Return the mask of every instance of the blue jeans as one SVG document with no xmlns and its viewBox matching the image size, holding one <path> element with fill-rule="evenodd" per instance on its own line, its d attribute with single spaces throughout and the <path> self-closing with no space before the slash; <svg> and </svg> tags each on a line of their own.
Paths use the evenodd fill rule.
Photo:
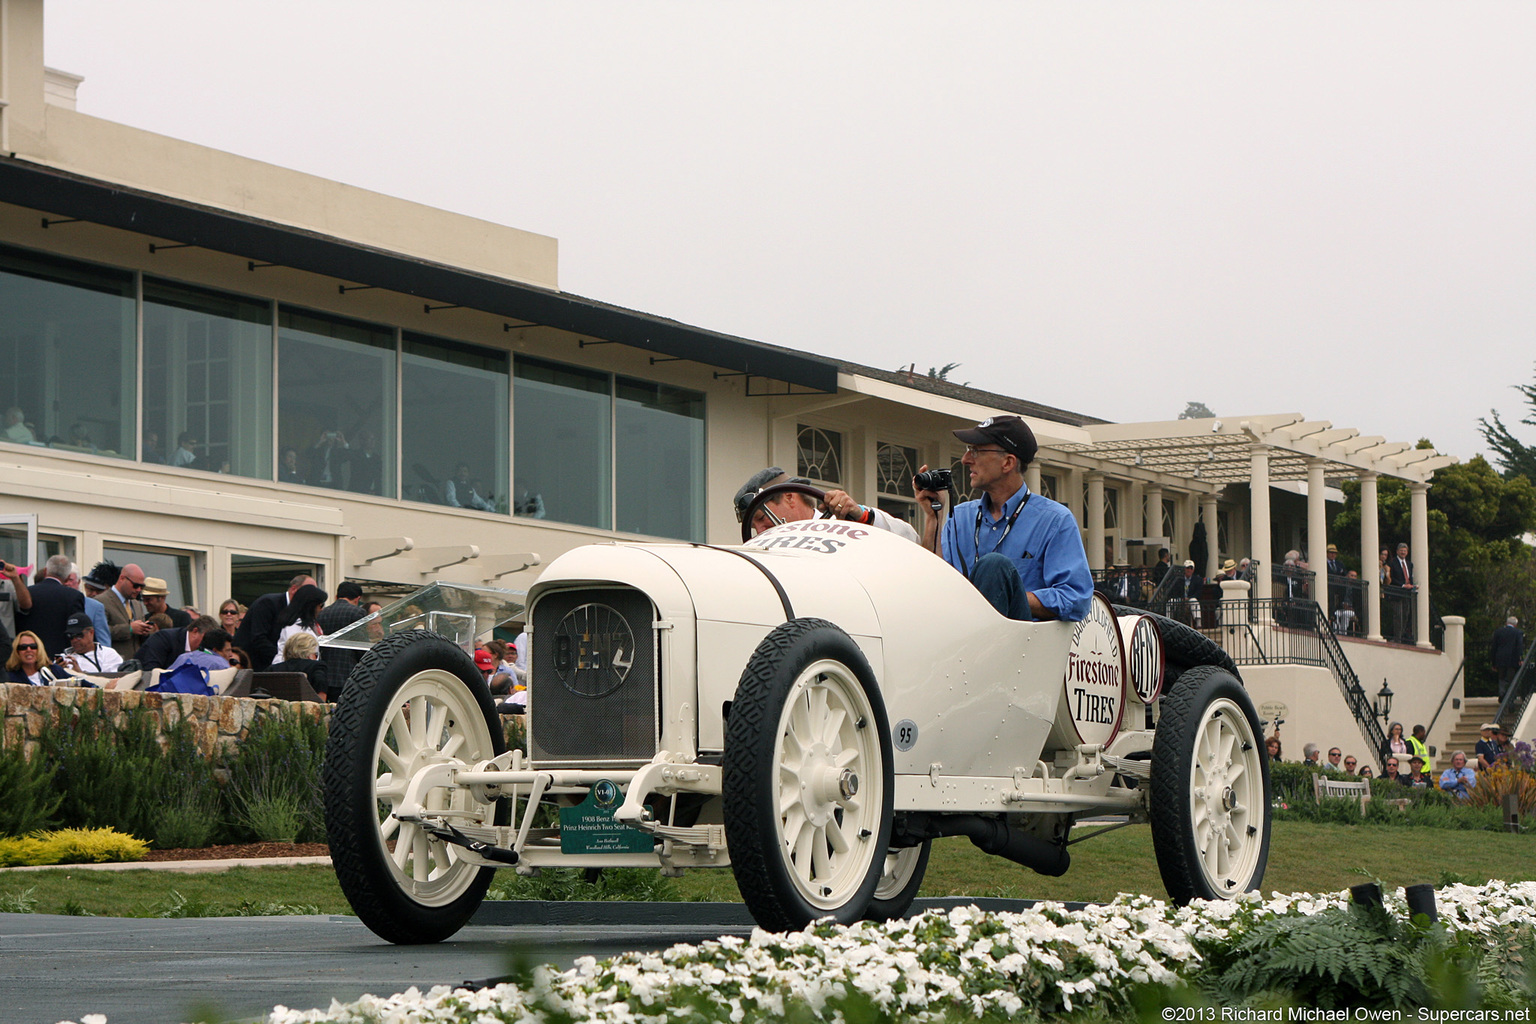
<svg viewBox="0 0 1536 1024">
<path fill-rule="evenodd" d="M 1010 558 L 994 552 L 979 557 L 969 580 L 999 613 L 1011 619 L 1023 621 L 1033 621 L 1034 617 L 1029 606 L 1027 595 L 1016 566 Z"/>
</svg>

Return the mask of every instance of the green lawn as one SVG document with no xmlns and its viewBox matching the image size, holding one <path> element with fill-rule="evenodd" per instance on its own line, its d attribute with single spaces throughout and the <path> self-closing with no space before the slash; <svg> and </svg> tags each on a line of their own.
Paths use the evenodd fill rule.
<svg viewBox="0 0 1536 1024">
<path fill-rule="evenodd" d="M 1276 822 L 1264 891 L 1334 891 L 1377 878 L 1390 887 L 1423 882 L 1441 883 L 1448 871 L 1467 881 L 1536 879 L 1533 837 L 1488 832 Z M 219 874 L 186 874 L 145 870 L 106 872 L 65 868 L 36 872 L 0 872 L 0 908 L 27 901 L 36 912 L 132 916 L 252 912 L 274 904 L 311 908 L 321 913 L 351 913 L 329 867 L 242 868 Z M 1048 878 L 976 850 L 965 838 L 937 842 L 923 888 L 923 896 L 987 896 L 1102 901 L 1124 891 L 1164 896 L 1152 852 L 1149 826 L 1124 828 L 1073 846 L 1073 867 L 1061 878 Z M 683 900 L 740 900 L 730 871 L 700 870 L 675 881 L 676 898 Z"/>
</svg>

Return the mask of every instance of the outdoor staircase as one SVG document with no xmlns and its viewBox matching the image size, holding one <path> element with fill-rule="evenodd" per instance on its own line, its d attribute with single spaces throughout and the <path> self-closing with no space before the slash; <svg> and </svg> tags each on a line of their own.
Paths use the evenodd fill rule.
<svg viewBox="0 0 1536 1024">
<path fill-rule="evenodd" d="M 1451 755 L 1458 750 L 1465 752 L 1470 763 L 1475 767 L 1476 761 L 1475 746 L 1480 738 L 1479 725 L 1494 720 L 1500 704 L 1498 697 L 1472 697 L 1463 699 L 1460 718 L 1453 727 L 1445 744 L 1441 746 L 1436 756 L 1433 771 L 1436 775 L 1451 767 Z"/>
</svg>

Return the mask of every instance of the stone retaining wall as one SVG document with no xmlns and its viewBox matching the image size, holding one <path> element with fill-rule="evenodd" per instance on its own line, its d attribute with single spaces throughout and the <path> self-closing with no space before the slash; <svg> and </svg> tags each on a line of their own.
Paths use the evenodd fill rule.
<svg viewBox="0 0 1536 1024">
<path fill-rule="evenodd" d="M 264 699 L 106 690 L 87 687 L 32 686 L 24 684 L 0 683 L 0 696 L 3 700 L 4 746 L 23 745 L 29 755 L 35 750 L 44 722 L 72 712 L 75 707 L 99 708 L 121 726 L 129 709 L 141 708 L 157 717 L 161 733 L 183 720 L 188 721 L 199 749 L 206 755 L 232 748 L 245 738 L 254 723 L 267 716 L 286 717 L 297 714 L 328 719 L 332 706 L 328 704 L 291 702 L 270 698 Z"/>
</svg>

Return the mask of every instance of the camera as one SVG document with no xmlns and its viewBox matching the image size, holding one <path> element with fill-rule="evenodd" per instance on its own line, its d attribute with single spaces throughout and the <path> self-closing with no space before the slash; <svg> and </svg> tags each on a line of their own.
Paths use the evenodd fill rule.
<svg viewBox="0 0 1536 1024">
<path fill-rule="evenodd" d="M 939 468 L 917 473 L 914 478 L 914 485 L 917 490 L 927 490 L 942 492 L 952 488 L 952 470 L 947 468 Z"/>
</svg>

